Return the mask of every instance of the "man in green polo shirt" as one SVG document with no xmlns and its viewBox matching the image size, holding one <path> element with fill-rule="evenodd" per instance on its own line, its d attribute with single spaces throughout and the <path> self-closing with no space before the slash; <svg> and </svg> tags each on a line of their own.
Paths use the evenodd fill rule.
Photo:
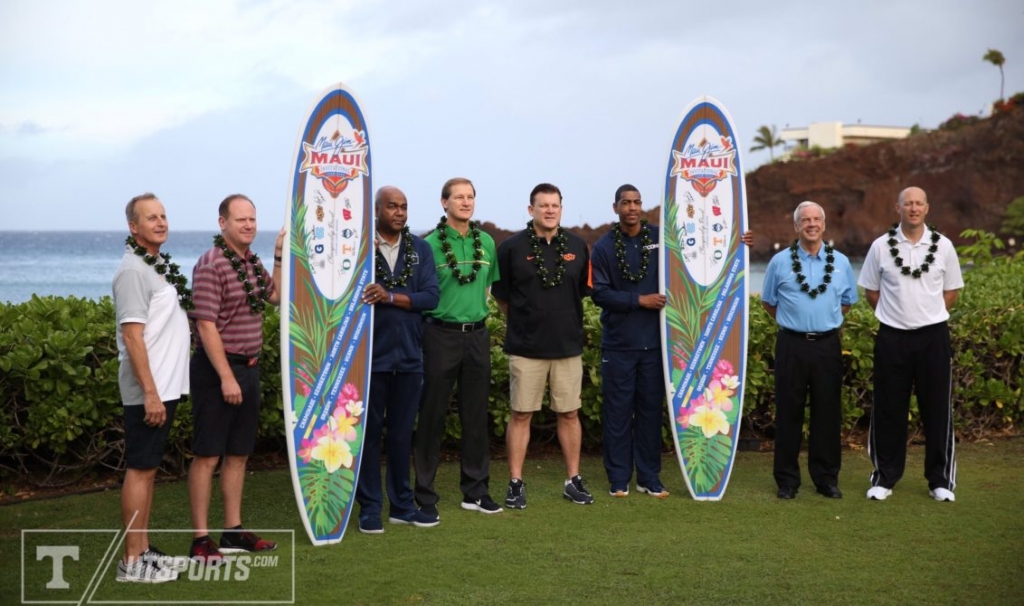
<svg viewBox="0 0 1024 606">
<path fill-rule="evenodd" d="M 471 220 L 475 207 L 475 188 L 470 180 L 463 178 L 452 178 L 444 184 L 440 200 L 445 212 L 435 231 L 425 238 L 433 250 L 440 290 L 439 306 L 425 314 L 426 325 L 423 336 L 424 364 L 423 396 L 414 441 L 415 493 L 416 501 L 422 512 L 439 520 L 437 505 L 439 498 L 434 486 L 445 422 L 453 388 L 457 385 L 457 401 L 462 430 L 460 488 L 463 494 L 462 509 L 488 514 L 499 513 L 503 510 L 488 495 L 489 471 L 489 438 L 488 403 L 490 375 L 490 347 L 486 321 L 489 312 L 487 298 L 490 285 L 499 279 L 496 250 L 493 239 Z"/>
</svg>

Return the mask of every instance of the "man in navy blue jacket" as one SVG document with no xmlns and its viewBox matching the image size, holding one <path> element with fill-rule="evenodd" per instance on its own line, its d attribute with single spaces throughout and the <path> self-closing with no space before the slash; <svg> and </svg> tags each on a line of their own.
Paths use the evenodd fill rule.
<svg viewBox="0 0 1024 606">
<path fill-rule="evenodd" d="M 424 240 L 410 234 L 407 227 L 408 203 L 405 195 L 397 187 L 385 186 L 378 190 L 375 199 L 377 225 L 376 282 L 367 286 L 363 294 L 364 303 L 375 305 L 374 320 L 372 373 L 362 455 L 362 470 L 359 476 L 356 497 L 360 507 L 359 531 L 368 534 L 384 533 L 381 520 L 382 498 L 380 465 L 382 428 L 387 427 L 387 489 L 390 505 L 389 522 L 393 524 L 410 524 L 420 527 L 437 526 L 437 519 L 424 514 L 416 508 L 410 484 L 410 463 L 413 425 L 417 414 L 423 380 L 422 338 L 423 320 L 422 312 L 436 308 L 440 297 L 432 249 Z"/>
<path fill-rule="evenodd" d="M 620 221 L 594 245 L 592 253 L 592 299 L 602 310 L 602 418 L 604 461 L 610 485 L 609 495 L 626 498 L 635 464 L 637 491 L 659 498 L 670 496 L 660 481 L 665 384 L 661 351 L 660 310 L 666 305 L 666 296 L 659 293 L 658 272 L 659 228 L 642 220 L 642 198 L 636 187 L 626 183 L 617 189 L 613 208 Z M 753 235 L 749 231 L 740 238 L 746 245 L 752 244 Z"/>
<path fill-rule="evenodd" d="M 592 253 L 593 302 L 601 308 L 602 338 L 602 415 L 604 462 L 610 485 L 609 493 L 616 497 L 627 497 L 635 463 L 638 491 L 660 498 L 669 496 L 660 481 L 663 407 L 665 389 L 661 351 L 659 311 L 665 306 L 666 296 L 658 292 L 658 261 L 659 229 L 641 219 L 642 203 L 640 194 L 634 186 L 625 183 L 616 192 L 613 207 L 620 221 L 595 244 Z"/>
</svg>

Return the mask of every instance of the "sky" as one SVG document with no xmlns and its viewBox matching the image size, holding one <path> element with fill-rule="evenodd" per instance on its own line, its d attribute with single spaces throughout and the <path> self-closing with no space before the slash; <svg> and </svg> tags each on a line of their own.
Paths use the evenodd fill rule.
<svg viewBox="0 0 1024 606">
<path fill-rule="evenodd" d="M 638 187 L 648 208 L 661 200 L 671 138 L 686 106 L 702 94 L 717 98 L 732 115 L 746 171 L 768 161 L 768 152 L 749 152 L 759 126 L 796 127 L 822 121 L 933 128 L 955 113 L 987 115 L 1000 90 L 999 69 L 981 59 L 990 47 L 1003 52 L 1007 96 L 1024 90 L 1024 6 L 1016 0 L 868 0 L 842 3 L 787 0 L 698 3 L 691 0 L 433 0 L 178 0 L 171 2 L 128 0 L 0 0 L 0 230 L 124 230 L 124 206 L 133 195 L 152 190 L 164 201 L 172 230 L 216 230 L 216 206 L 226 195 L 241 191 L 256 201 L 261 230 L 283 225 L 296 139 L 321 91 L 343 81 L 358 97 L 368 124 L 374 188 L 388 184 L 402 188 L 410 201 L 409 225 L 415 232 L 430 229 L 441 215 L 440 188 L 448 177 L 467 176 L 477 185 L 477 218 L 511 230 L 525 226 L 530 190 L 540 181 L 558 184 L 564 195 L 563 226 L 600 225 L 615 220 L 611 205 L 615 189 L 626 181 Z"/>
</svg>

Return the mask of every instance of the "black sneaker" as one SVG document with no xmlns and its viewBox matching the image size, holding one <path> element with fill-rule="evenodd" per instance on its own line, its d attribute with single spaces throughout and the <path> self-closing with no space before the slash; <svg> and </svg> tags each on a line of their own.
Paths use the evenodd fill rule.
<svg viewBox="0 0 1024 606">
<path fill-rule="evenodd" d="M 584 505 L 588 505 L 594 502 L 593 496 L 586 490 L 584 479 L 578 474 L 565 482 L 563 496 L 574 503 Z"/>
<path fill-rule="evenodd" d="M 230 554 L 238 553 L 271 551 L 275 550 L 277 546 L 275 542 L 263 539 L 257 535 L 249 531 L 239 528 L 233 529 L 225 529 L 221 536 L 220 540 L 219 549 L 221 553 Z"/>
<path fill-rule="evenodd" d="M 495 514 L 504 511 L 501 507 L 490 498 L 490 496 L 485 494 L 479 499 L 474 500 L 468 497 L 464 498 L 462 502 L 461 507 L 466 510 L 477 511 L 486 514 Z"/>
<path fill-rule="evenodd" d="M 525 509 L 527 505 L 524 482 L 520 479 L 510 480 L 505 501 L 506 508 L 514 509 Z"/>
</svg>

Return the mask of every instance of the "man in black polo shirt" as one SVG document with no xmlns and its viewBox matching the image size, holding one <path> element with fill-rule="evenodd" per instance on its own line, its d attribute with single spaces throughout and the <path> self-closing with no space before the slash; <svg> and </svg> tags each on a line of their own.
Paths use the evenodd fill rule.
<svg viewBox="0 0 1024 606">
<path fill-rule="evenodd" d="M 532 189 L 528 211 L 533 218 L 524 230 L 501 244 L 498 249 L 499 279 L 493 286 L 493 294 L 508 320 L 504 350 L 509 355 L 512 416 L 506 433 L 510 479 L 505 506 L 525 510 L 526 498 L 522 471 L 530 436 L 532 413 L 540 409 L 546 383 L 549 387 L 550 406 L 557 415 L 557 431 L 566 466 L 563 496 L 575 504 L 592 504 L 593 500 L 579 472 L 582 432 L 578 414 L 582 379 L 583 321 L 582 297 L 589 295 L 589 254 L 585 241 L 561 228 L 562 196 L 557 186 L 543 183 Z"/>
</svg>

